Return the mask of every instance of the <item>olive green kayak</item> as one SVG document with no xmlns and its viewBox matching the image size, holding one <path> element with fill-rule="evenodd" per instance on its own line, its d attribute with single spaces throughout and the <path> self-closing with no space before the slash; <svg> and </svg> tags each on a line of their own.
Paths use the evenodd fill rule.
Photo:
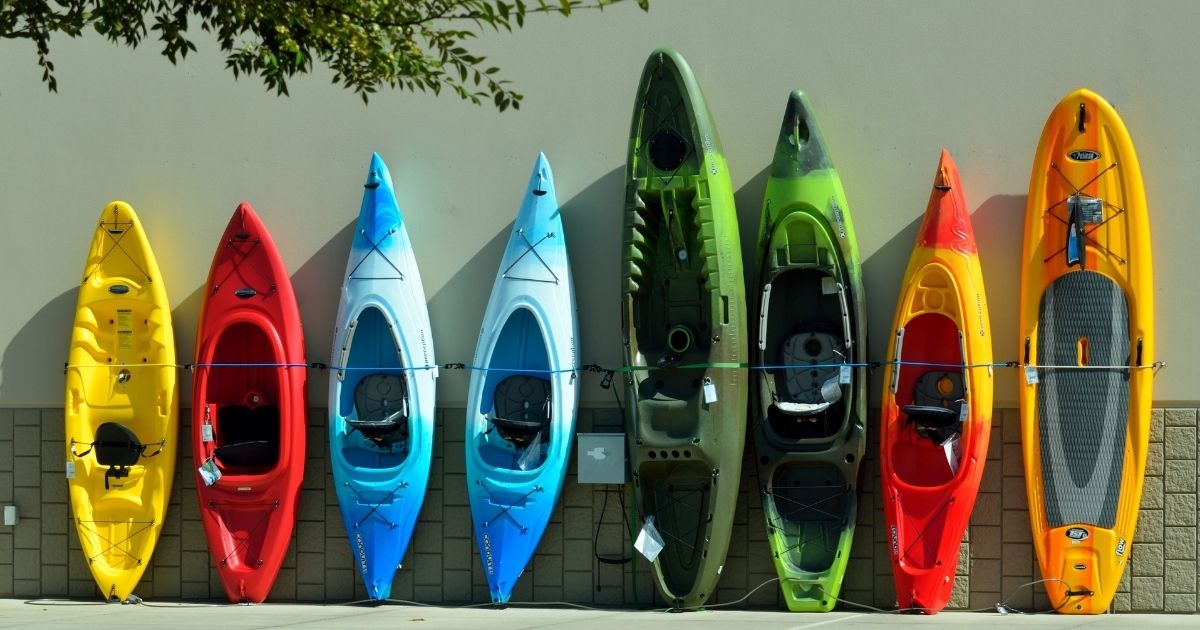
<svg viewBox="0 0 1200 630">
<path fill-rule="evenodd" d="M 844 191 L 806 97 L 798 90 L 790 95 L 766 188 L 758 236 L 755 363 L 764 368 L 753 372 L 756 404 L 752 414 L 769 540 L 785 601 L 792 611 L 830 611 L 836 604 L 851 547 L 856 517 L 856 489 L 859 465 L 864 452 L 867 383 L 865 305 L 859 254 Z"/>
<path fill-rule="evenodd" d="M 691 70 L 678 52 L 661 48 L 650 55 L 638 88 L 631 130 L 624 218 L 622 321 L 630 414 L 630 451 L 637 505 L 643 523 L 650 519 L 666 545 L 653 564 L 658 590 L 671 606 L 684 609 L 702 606 L 714 591 L 726 558 L 737 496 L 745 438 L 748 388 L 745 292 L 736 214 L 731 183 L 715 127 Z"/>
</svg>

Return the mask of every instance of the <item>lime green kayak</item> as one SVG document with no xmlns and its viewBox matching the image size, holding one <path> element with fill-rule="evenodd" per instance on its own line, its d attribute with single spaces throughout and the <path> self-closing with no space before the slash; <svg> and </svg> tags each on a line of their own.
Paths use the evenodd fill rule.
<svg viewBox="0 0 1200 630">
<path fill-rule="evenodd" d="M 758 235 L 757 299 L 758 328 L 753 351 L 755 364 L 769 367 L 753 374 L 756 404 L 752 414 L 769 540 L 785 601 L 792 611 L 830 611 L 836 604 L 851 547 L 855 523 L 858 468 L 864 452 L 867 383 L 865 306 L 859 253 L 843 189 L 806 97 L 798 90 L 790 95 L 767 186 Z"/>
<path fill-rule="evenodd" d="M 622 315 L 630 415 L 630 450 L 638 511 L 644 523 L 650 518 L 666 546 L 653 564 L 658 591 L 675 608 L 699 607 L 713 594 L 726 558 L 738 491 L 746 429 L 748 375 L 742 367 L 748 358 L 745 295 L 738 229 L 731 183 L 715 127 L 691 70 L 678 52 L 661 48 L 650 55 L 638 89 L 631 130 L 624 216 Z"/>
</svg>

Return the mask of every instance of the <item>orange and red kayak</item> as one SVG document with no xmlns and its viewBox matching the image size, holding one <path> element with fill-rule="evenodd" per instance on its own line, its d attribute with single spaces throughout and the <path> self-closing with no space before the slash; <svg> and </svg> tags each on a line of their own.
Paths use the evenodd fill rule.
<svg viewBox="0 0 1200 630">
<path fill-rule="evenodd" d="M 881 425 L 881 469 L 885 514 L 898 606 L 932 614 L 944 608 L 951 597 L 960 542 L 967 527 L 985 465 L 992 416 L 993 376 L 990 324 L 978 251 L 958 172 L 948 152 L 943 149 L 923 223 L 907 267 L 897 307 L 885 370 Z"/>
</svg>

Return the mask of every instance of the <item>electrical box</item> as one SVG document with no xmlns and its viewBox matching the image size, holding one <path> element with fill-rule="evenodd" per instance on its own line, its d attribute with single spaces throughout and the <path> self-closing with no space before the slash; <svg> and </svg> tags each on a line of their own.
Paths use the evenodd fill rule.
<svg viewBox="0 0 1200 630">
<path fill-rule="evenodd" d="M 626 480 L 625 445 L 625 435 L 621 433 L 578 433 L 577 438 L 578 483 L 603 484 L 624 484 Z"/>
</svg>

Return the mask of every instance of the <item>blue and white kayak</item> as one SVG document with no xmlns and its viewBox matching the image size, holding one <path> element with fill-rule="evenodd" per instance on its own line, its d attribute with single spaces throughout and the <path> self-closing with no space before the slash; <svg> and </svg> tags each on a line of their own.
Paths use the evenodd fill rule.
<svg viewBox="0 0 1200 630">
<path fill-rule="evenodd" d="M 407 549 L 424 499 L 430 473 L 435 419 L 435 365 L 426 300 L 410 240 L 397 205 L 389 170 L 377 154 L 373 154 L 342 289 L 335 329 L 329 393 L 329 440 L 336 493 L 355 564 L 372 599 L 383 600 L 389 598 L 393 580 Z"/>
<path fill-rule="evenodd" d="M 546 528 L 563 485 L 573 438 L 578 399 L 576 306 L 561 218 L 548 160 L 539 154 L 503 257 L 486 310 L 475 355 L 468 398 L 465 439 L 468 492 L 474 529 L 493 604 L 507 603 L 515 584 L 530 560 Z"/>
</svg>

